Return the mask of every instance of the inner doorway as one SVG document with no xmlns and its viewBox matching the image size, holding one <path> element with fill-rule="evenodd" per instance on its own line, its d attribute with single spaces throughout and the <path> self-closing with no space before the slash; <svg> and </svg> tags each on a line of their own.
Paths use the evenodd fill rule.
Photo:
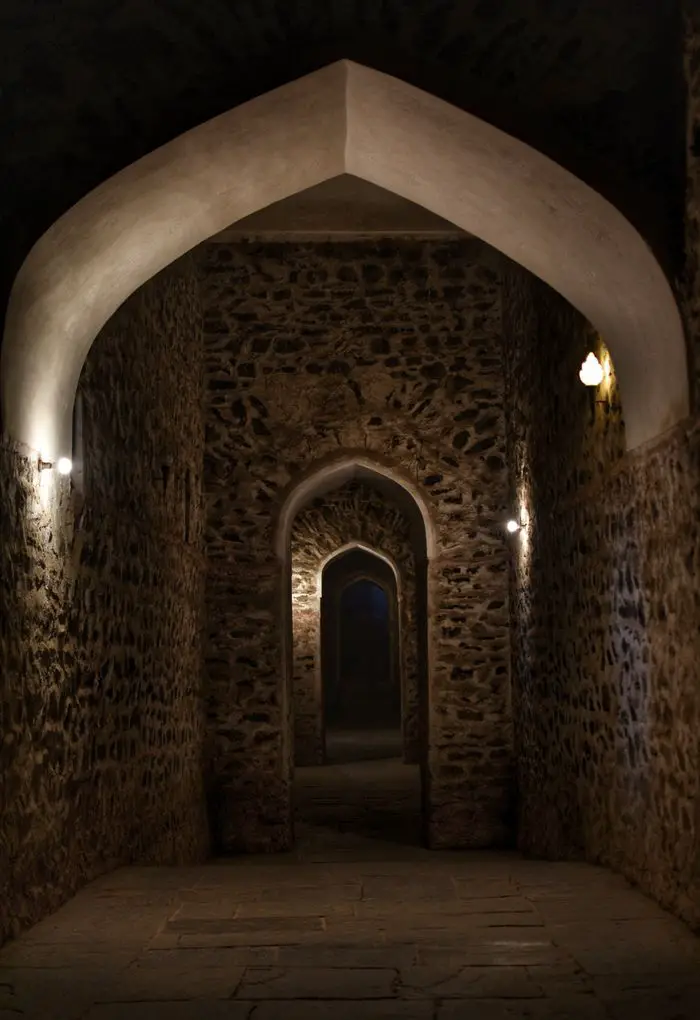
<svg viewBox="0 0 700 1020">
<path fill-rule="evenodd" d="M 326 761 L 371 760 L 400 756 L 402 749 L 402 705 L 399 646 L 398 597 L 395 577 L 386 563 L 366 553 L 361 553 L 333 562 L 324 573 L 321 612 L 322 651 L 321 657 Z M 368 576 L 367 560 L 373 560 L 372 576 Z"/>
<path fill-rule="evenodd" d="M 400 589 L 394 569 L 388 561 L 364 548 L 351 548 L 328 561 L 321 575 L 320 625 L 320 670 L 323 721 L 324 765 L 296 768 L 297 835 L 301 837 L 302 853 L 306 839 L 313 852 L 336 852 L 341 845 L 345 853 L 375 854 L 388 844 L 420 845 L 422 840 L 419 766 L 404 761 L 402 639 L 400 620 Z"/>
</svg>

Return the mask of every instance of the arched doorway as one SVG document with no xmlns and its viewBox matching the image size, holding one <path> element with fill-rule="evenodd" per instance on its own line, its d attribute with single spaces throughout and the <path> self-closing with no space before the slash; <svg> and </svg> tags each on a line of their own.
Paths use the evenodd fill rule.
<svg viewBox="0 0 700 1020">
<path fill-rule="evenodd" d="M 393 469 L 363 454 L 347 454 L 317 467 L 295 484 L 284 502 L 278 523 L 277 548 L 286 589 L 283 599 L 289 615 L 284 665 L 291 718 L 290 762 L 295 792 L 296 818 L 295 836 L 305 844 L 310 829 L 324 833 L 350 832 L 363 839 L 418 843 L 427 840 L 431 777 L 428 762 L 428 731 L 429 637 L 428 633 L 429 557 L 435 551 L 435 537 L 429 510 L 417 488 Z M 324 664 L 340 680 L 338 655 L 342 639 L 341 613 L 361 590 L 351 591 L 358 582 L 372 583 L 375 587 L 364 592 L 381 590 L 390 619 L 386 621 L 391 638 L 385 706 L 376 722 L 395 724 L 389 731 L 366 725 L 375 700 L 367 705 L 368 686 L 363 697 L 336 700 L 330 719 L 339 726 L 327 746 Z M 344 663 L 356 672 L 359 662 Z"/>
<path fill-rule="evenodd" d="M 616 363 L 626 414 L 628 447 L 633 448 L 663 433 L 687 415 L 689 404 L 686 347 L 680 315 L 668 281 L 643 238 L 615 208 L 583 182 L 529 146 L 465 112 L 392 77 L 349 61 L 340 61 L 234 109 L 182 135 L 110 178 L 65 213 L 35 244 L 16 277 L 8 307 L 1 362 L 4 427 L 11 440 L 52 459 L 70 455 L 72 408 L 81 366 L 99 330 L 124 300 L 149 278 L 218 231 L 268 205 L 346 172 L 411 200 L 488 243 L 548 283 L 582 313 L 606 339 Z"/>
<path fill-rule="evenodd" d="M 320 662 L 324 753 L 323 765 L 296 766 L 294 776 L 295 835 L 302 852 L 358 848 L 364 855 L 391 844 L 419 845 L 424 842 L 420 766 L 404 761 L 399 592 L 394 568 L 367 548 L 340 549 L 323 567 L 319 618 L 321 638 Z"/>
<path fill-rule="evenodd" d="M 332 559 L 323 570 L 321 608 L 321 661 L 326 761 L 337 761 L 345 758 L 400 757 L 402 753 L 402 727 L 401 638 L 399 622 L 399 599 L 395 574 L 386 563 L 370 552 L 363 550 L 351 550 Z"/>
<path fill-rule="evenodd" d="M 65 214 L 37 243 L 18 274 L 9 308 L 2 354 L 3 414 L 7 435 L 33 457 L 40 451 L 50 459 L 70 452 L 71 407 L 81 364 L 101 325 L 135 288 L 212 233 L 274 201 L 346 172 L 404 196 L 485 240 L 544 279 L 586 315 L 608 341 L 618 367 L 627 420 L 627 444 L 634 448 L 683 418 L 688 406 L 685 348 L 678 312 L 666 279 L 642 239 L 609 203 L 537 152 L 465 113 L 385 75 L 342 61 L 193 130 L 110 179 Z M 242 845 L 284 847 L 288 840 L 290 750 L 288 674 L 279 675 L 267 658 L 241 654 L 242 662 L 262 677 L 267 731 L 249 754 L 225 747 L 227 797 L 252 835 L 241 839 Z M 451 651 L 443 649 L 438 682 L 445 710 L 441 712 L 445 746 L 456 731 L 447 718 L 457 697 L 468 701 L 466 677 Z M 444 828 L 456 814 L 454 806 L 480 794 L 464 767 L 461 791 L 452 781 L 455 767 L 436 762 L 431 779 L 445 787 L 441 808 Z M 287 635 L 272 614 L 266 587 L 254 636 L 262 616 L 270 633 L 271 660 Z M 424 484 L 443 470 L 417 472 L 412 451 L 409 471 Z M 263 580 L 276 591 L 277 576 L 272 565 Z M 465 830 L 475 810 L 470 806 L 463 809 Z M 287 590 L 279 619 L 288 620 Z M 476 722 L 467 704 L 461 721 Z M 225 719 L 224 732 L 237 734 L 237 727 Z M 418 434 L 414 450 L 422 448 L 424 438 Z M 308 464 L 308 450 L 295 463 Z M 260 716 L 258 704 L 248 714 Z"/>
<path fill-rule="evenodd" d="M 309 487 L 308 480 L 303 480 L 293 498 L 294 513 L 289 526 L 289 550 L 277 550 L 291 574 L 291 626 L 289 660 L 290 694 L 293 723 L 292 755 L 295 766 L 321 764 L 325 759 L 324 718 L 321 661 L 321 610 L 324 574 L 333 561 L 353 563 L 346 555 L 369 553 L 370 574 L 397 591 L 398 669 L 401 685 L 403 759 L 408 763 L 420 763 L 424 738 L 420 731 L 420 692 L 427 676 L 427 642 L 425 620 L 427 609 L 426 541 L 432 543 L 432 532 L 426 540 L 426 522 L 409 493 L 394 483 L 365 457 L 328 465 Z"/>
</svg>

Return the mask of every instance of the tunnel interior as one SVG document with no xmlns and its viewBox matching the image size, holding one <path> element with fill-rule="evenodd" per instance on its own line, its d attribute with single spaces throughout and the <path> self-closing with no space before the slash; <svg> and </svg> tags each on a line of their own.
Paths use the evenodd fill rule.
<svg viewBox="0 0 700 1020">
<path fill-rule="evenodd" d="M 269 93 L 249 85 L 212 122 L 183 107 L 182 136 L 134 137 L 133 158 L 94 163 L 75 193 L 53 191 L 29 216 L 39 239 L 20 269 L 9 301 L 0 370 L 3 434 L 0 453 L 0 944 L 0 1008 L 47 1020 L 108 1020 L 128 1001 L 141 1016 L 189 1015 L 203 993 L 251 1016 L 313 1012 L 344 1000 L 384 1003 L 443 1020 L 479 990 L 496 1012 L 511 998 L 564 1015 L 611 1015 L 672 997 L 679 1017 L 697 1017 L 700 919 L 699 467 L 698 438 L 700 25 L 678 18 L 639 38 L 673 44 L 654 63 L 628 24 L 618 47 L 555 45 L 552 67 L 530 72 L 533 94 L 499 77 L 500 103 L 472 90 L 453 105 L 462 69 L 428 93 L 431 58 L 404 81 L 344 59 Z M 40 135 L 6 148 L 24 199 L 38 186 Z M 608 68 L 600 87 L 573 80 L 594 51 Z M 79 959 L 90 972 L 91 1002 L 66 995 Z M 641 80 L 624 94 L 616 73 L 655 82 L 675 69 L 644 103 Z M 38 968 L 52 993 L 40 1001 L 27 973 Z M 548 51 L 542 33 L 522 53 Z"/>
</svg>

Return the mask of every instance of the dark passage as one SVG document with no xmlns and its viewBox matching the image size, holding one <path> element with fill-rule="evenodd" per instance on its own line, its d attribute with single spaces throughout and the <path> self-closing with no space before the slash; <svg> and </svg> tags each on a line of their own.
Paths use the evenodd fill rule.
<svg viewBox="0 0 700 1020">
<path fill-rule="evenodd" d="M 339 850 L 362 857 L 386 854 L 386 848 L 397 844 L 414 845 L 421 843 L 421 808 L 419 768 L 402 763 L 402 713 L 397 589 L 393 571 L 385 561 L 364 550 L 354 550 L 331 562 L 324 573 L 321 616 L 326 765 L 296 769 L 296 838 L 301 854 L 322 855 Z"/>
<path fill-rule="evenodd" d="M 400 747 L 396 731 L 348 731 L 329 734 L 329 752 L 327 765 L 296 768 L 295 773 L 295 844 L 297 852 L 302 858 L 327 859 L 340 852 L 350 859 L 393 858 L 399 846 L 416 847 L 423 844 L 419 765 L 405 765 L 400 756 Z"/>
<path fill-rule="evenodd" d="M 326 726 L 329 731 L 344 730 L 401 729 L 401 696 L 394 661 L 392 623 L 387 592 L 372 580 L 362 578 L 344 588 L 340 596 L 338 619 L 329 621 L 331 627 L 337 627 L 338 656 L 334 668 L 328 669 L 326 693 Z"/>
</svg>

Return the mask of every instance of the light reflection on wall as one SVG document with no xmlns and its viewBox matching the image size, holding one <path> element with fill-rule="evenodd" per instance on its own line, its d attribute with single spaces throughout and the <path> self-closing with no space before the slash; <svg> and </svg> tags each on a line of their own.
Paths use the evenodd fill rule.
<svg viewBox="0 0 700 1020">
<path fill-rule="evenodd" d="M 37 494 L 36 509 L 39 513 L 47 510 L 56 497 L 57 480 L 52 469 L 44 470 L 37 469 L 38 473 L 38 483 L 36 489 Z"/>
<path fill-rule="evenodd" d="M 528 571 L 530 562 L 532 538 L 532 519 L 529 502 L 529 494 L 526 484 L 522 480 L 517 496 L 517 503 L 518 519 L 521 525 L 520 529 L 515 537 L 518 548 L 519 567 L 520 571 Z"/>
<path fill-rule="evenodd" d="M 617 398 L 617 387 L 615 371 L 611 355 L 602 338 L 598 335 L 595 352 L 603 370 L 603 378 L 596 388 L 595 392 L 596 400 L 596 418 L 599 419 L 605 416 L 611 405 L 615 405 Z"/>
</svg>

